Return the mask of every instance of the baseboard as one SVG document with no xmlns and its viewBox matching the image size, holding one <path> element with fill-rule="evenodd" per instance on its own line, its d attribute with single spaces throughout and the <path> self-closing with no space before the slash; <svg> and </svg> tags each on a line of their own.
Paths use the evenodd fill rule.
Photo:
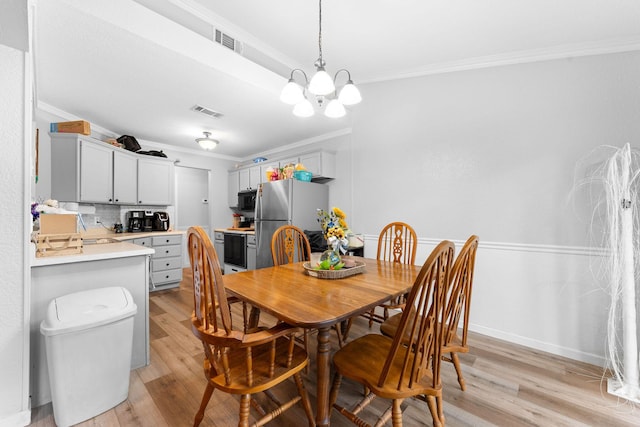
<svg viewBox="0 0 640 427">
<path fill-rule="evenodd" d="M 0 427 L 21 427 L 28 426 L 31 422 L 31 411 L 27 410 L 13 414 L 6 418 L 0 419 Z"/>
<path fill-rule="evenodd" d="M 498 330 L 481 326 L 469 324 L 469 330 L 473 332 L 530 348 L 542 351 L 556 355 L 602 367 L 606 366 L 606 360 L 602 357 L 594 354 L 578 351 L 577 350 L 517 335 L 508 333 Z"/>
</svg>

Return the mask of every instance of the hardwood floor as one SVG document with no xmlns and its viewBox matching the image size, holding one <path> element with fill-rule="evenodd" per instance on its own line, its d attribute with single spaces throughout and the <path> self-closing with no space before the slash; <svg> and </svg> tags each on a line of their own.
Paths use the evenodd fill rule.
<svg viewBox="0 0 640 427">
<path fill-rule="evenodd" d="M 444 411 L 447 426 L 640 426 L 640 408 L 634 410 L 633 406 L 606 393 L 606 382 L 602 378 L 602 368 L 578 362 L 476 334 L 470 334 L 471 353 L 460 355 L 467 386 L 465 393 L 459 389 L 453 365 L 443 362 Z M 192 308 L 192 293 L 190 289 L 190 270 L 186 270 L 180 288 L 150 294 L 150 321 L 151 365 L 131 372 L 128 400 L 79 426 L 191 426 L 206 384 L 202 368 L 202 347 L 191 333 L 189 318 Z M 216 391 L 209 404 L 202 426 L 237 426 L 238 398 Z M 432 426 L 426 402 L 409 400 L 404 403 L 404 426 Z M 302 407 L 298 404 L 268 425 L 286 427 L 307 425 Z M 31 427 L 55 426 L 51 407 L 50 403 L 33 410 Z M 338 401 L 345 405 L 355 402 L 362 392 L 360 386 L 344 381 Z M 305 383 L 315 406 L 315 376 L 314 371 L 315 339 L 311 339 L 311 368 Z M 370 331 L 366 319 L 360 317 L 354 321 L 350 337 L 378 331 L 376 323 Z M 377 399 L 364 415 L 365 419 L 376 421 L 369 416 L 386 410 L 387 401 Z M 345 418 L 333 411 L 332 426 L 352 426 Z M 287 383 L 276 393 L 295 394 L 295 384 Z M 261 321 L 267 324 L 272 320 L 263 314 Z M 335 334 L 331 334 L 332 344 L 337 349 Z"/>
</svg>

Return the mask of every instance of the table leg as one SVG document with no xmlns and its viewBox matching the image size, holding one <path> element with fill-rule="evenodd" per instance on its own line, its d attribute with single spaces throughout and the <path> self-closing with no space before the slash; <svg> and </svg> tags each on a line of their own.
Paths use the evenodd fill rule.
<svg viewBox="0 0 640 427">
<path fill-rule="evenodd" d="M 328 427 L 330 423 L 329 391 L 330 385 L 330 348 L 329 337 L 331 328 L 326 327 L 318 329 L 317 339 L 318 343 L 317 348 L 316 366 L 317 368 L 317 404 L 316 423 L 317 427 Z"/>
</svg>

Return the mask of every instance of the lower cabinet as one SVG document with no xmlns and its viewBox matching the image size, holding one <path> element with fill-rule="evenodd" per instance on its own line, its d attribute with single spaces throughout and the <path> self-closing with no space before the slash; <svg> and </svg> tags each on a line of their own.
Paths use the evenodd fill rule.
<svg viewBox="0 0 640 427">
<path fill-rule="evenodd" d="M 182 277 L 182 235 L 170 235 L 166 236 L 157 236 L 134 239 L 132 243 L 152 248 L 156 251 L 151 257 L 151 263 L 150 267 L 151 271 L 150 278 L 150 291 L 156 291 L 178 287 Z"/>
</svg>

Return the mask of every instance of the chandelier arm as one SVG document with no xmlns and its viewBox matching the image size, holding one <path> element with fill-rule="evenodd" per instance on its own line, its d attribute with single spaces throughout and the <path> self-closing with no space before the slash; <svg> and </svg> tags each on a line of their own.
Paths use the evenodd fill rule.
<svg viewBox="0 0 640 427">
<path fill-rule="evenodd" d="M 303 74 L 305 80 L 305 84 L 304 86 L 308 85 L 309 81 L 308 77 L 304 71 L 304 70 L 298 68 L 291 70 L 290 79 L 291 81 L 295 81 L 294 77 L 294 73 L 297 71 L 298 71 Z"/>
<path fill-rule="evenodd" d="M 345 70 L 344 68 L 337 71 L 334 76 L 334 85 L 337 80 L 338 74 L 343 71 L 347 73 L 348 77 L 348 82 L 352 80 L 351 79 L 350 73 L 346 68 Z"/>
</svg>

